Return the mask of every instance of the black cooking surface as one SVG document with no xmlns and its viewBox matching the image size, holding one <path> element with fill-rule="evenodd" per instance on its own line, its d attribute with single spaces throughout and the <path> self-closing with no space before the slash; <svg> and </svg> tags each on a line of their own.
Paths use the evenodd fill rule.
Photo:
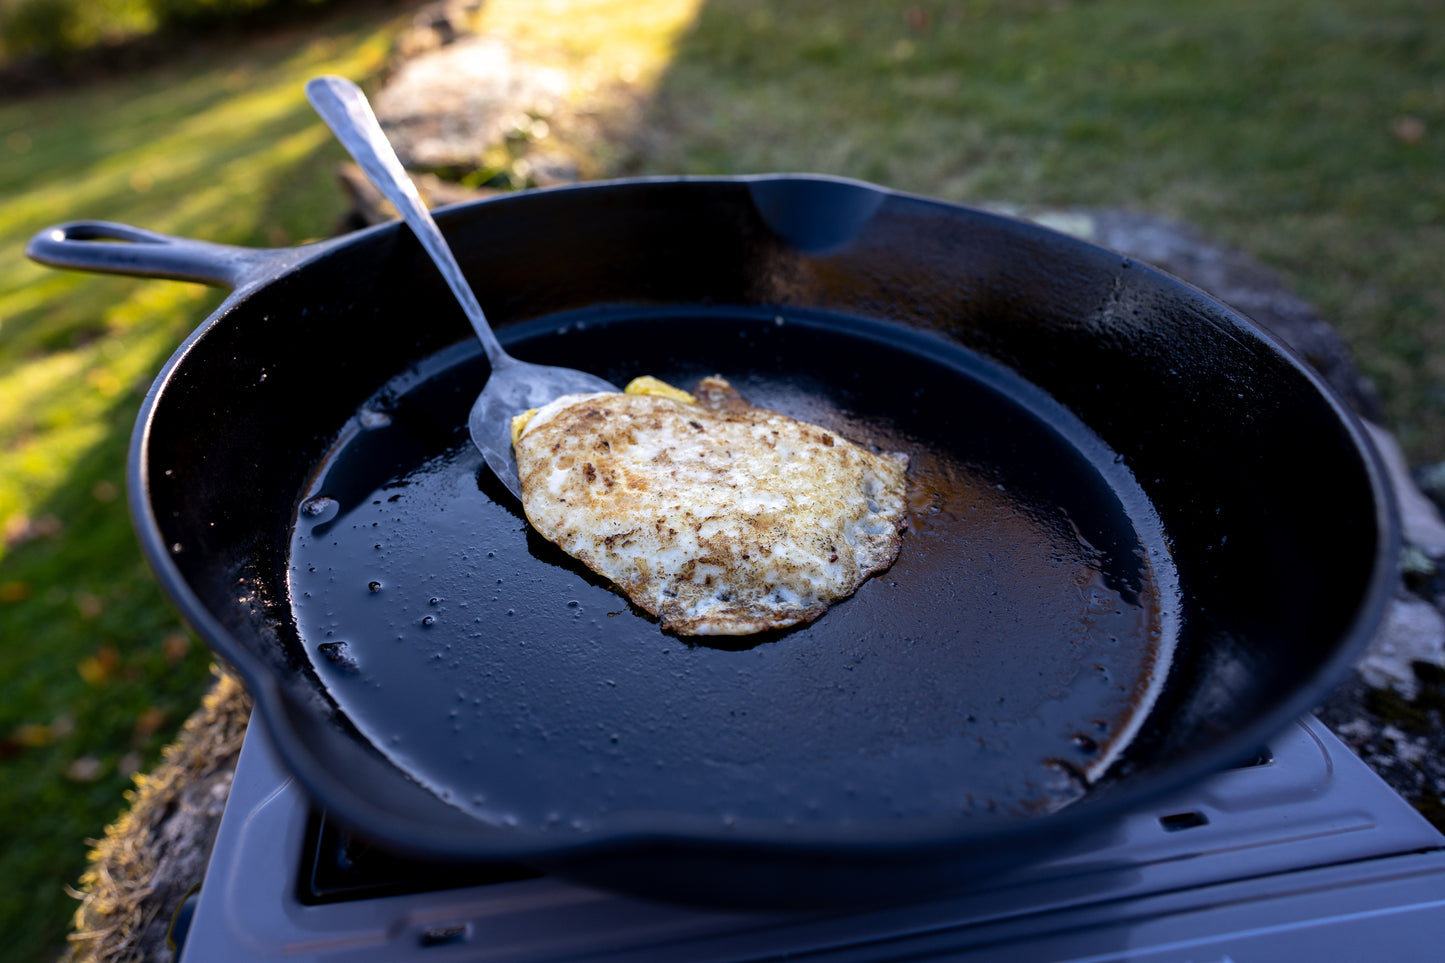
<svg viewBox="0 0 1445 963">
<path fill-rule="evenodd" d="M 512 333 L 518 356 L 593 368 L 618 383 L 649 373 L 686 387 L 717 370 L 753 401 L 911 457 L 909 529 L 897 564 L 808 626 L 710 645 L 670 635 L 591 573 L 537 535 L 496 483 L 461 428 L 482 376 L 476 349 L 466 344 L 401 375 L 366 405 L 318 471 L 297 516 L 289 570 L 297 625 L 318 674 L 337 703 L 378 748 L 444 799 L 488 822 L 574 834 L 615 813 L 712 811 L 724 826 L 778 818 L 801 825 L 901 819 L 928 811 L 1020 817 L 1068 804 L 1129 735 L 1167 656 L 1170 570 L 1151 509 L 1126 468 L 1078 419 L 1018 378 L 965 350 L 883 324 L 730 311 L 684 317 L 628 314 L 571 323 L 557 319 Z"/>
</svg>

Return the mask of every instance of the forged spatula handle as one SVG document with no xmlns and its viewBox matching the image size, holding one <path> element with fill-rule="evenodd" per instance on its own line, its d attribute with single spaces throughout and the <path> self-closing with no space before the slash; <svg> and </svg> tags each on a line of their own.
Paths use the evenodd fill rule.
<svg viewBox="0 0 1445 963">
<path fill-rule="evenodd" d="M 360 87 L 345 78 L 329 75 L 311 79 L 306 86 L 306 94 L 313 107 L 364 171 L 367 177 L 397 209 L 437 266 L 471 323 L 494 369 L 513 361 L 497 340 L 483 311 L 436 223 L 394 151 Z"/>
<path fill-rule="evenodd" d="M 471 437 L 489 465 L 509 491 L 521 501 L 522 490 L 511 437 L 512 419 L 522 412 L 542 406 L 565 395 L 618 391 L 616 387 L 596 375 L 574 369 L 526 363 L 514 359 L 501 347 L 441 233 L 389 143 L 363 93 L 354 83 L 338 77 L 324 76 L 309 81 L 305 91 L 314 108 L 362 167 L 368 179 L 394 204 L 440 270 L 474 328 L 493 369 L 467 420 Z"/>
</svg>

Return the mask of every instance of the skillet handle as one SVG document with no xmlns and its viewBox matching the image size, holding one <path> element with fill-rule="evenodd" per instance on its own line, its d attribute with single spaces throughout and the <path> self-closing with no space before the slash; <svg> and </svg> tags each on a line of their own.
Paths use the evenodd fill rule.
<svg viewBox="0 0 1445 963">
<path fill-rule="evenodd" d="M 175 237 L 117 223 L 102 221 L 79 221 L 51 227 L 36 234 L 26 247 L 27 257 L 52 267 L 143 277 L 151 277 L 196 282 L 234 289 L 269 275 L 294 258 L 295 249 L 276 250 L 240 247 Z"/>
</svg>

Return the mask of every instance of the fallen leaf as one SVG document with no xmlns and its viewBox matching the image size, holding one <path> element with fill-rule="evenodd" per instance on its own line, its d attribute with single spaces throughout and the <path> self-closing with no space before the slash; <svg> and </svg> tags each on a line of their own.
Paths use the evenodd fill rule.
<svg viewBox="0 0 1445 963">
<path fill-rule="evenodd" d="M 22 514 L 17 514 L 8 517 L 0 528 L 0 536 L 7 548 L 12 548 L 33 540 L 53 537 L 59 534 L 63 527 L 60 519 L 51 513 L 36 519 L 32 519 Z"/>
<path fill-rule="evenodd" d="M 4 748 L 4 755 L 13 755 L 22 749 L 34 749 L 50 745 L 72 733 L 75 728 L 74 719 L 67 715 L 60 715 L 51 724 L 33 723 L 24 723 L 15 727 L 0 743 Z"/>
<path fill-rule="evenodd" d="M 77 671 L 85 682 L 93 686 L 98 686 L 103 684 L 107 681 L 108 673 L 99 661 L 93 655 L 80 661 L 77 665 Z"/>
<path fill-rule="evenodd" d="M 96 618 L 103 612 L 104 606 L 103 600 L 98 596 L 82 590 L 75 595 L 75 603 L 80 615 L 87 620 L 92 620 Z"/>
<path fill-rule="evenodd" d="M 168 713 L 163 709 L 156 707 L 150 707 L 143 711 L 137 719 L 133 732 L 133 741 L 142 742 L 159 730 L 165 723 Z"/>
<path fill-rule="evenodd" d="M 142 758 L 140 753 L 132 751 L 125 754 L 117 761 L 117 771 L 124 776 L 129 776 L 140 770 L 142 763 Z"/>
<path fill-rule="evenodd" d="M 102 775 L 103 765 L 99 759 L 93 756 L 83 756 L 71 762 L 65 772 L 66 777 L 72 781 L 83 782 L 92 782 Z"/>
<path fill-rule="evenodd" d="M 166 636 L 163 640 L 163 652 L 166 659 L 171 662 L 181 661 L 188 653 L 192 643 L 189 636 L 181 632 L 175 632 Z"/>
<path fill-rule="evenodd" d="M 1396 117 L 1391 123 L 1391 132 L 1398 141 L 1405 144 L 1416 144 L 1423 140 L 1427 132 L 1426 124 L 1417 117 L 1405 115 Z"/>
<path fill-rule="evenodd" d="M 0 527 L 0 533 L 6 546 L 11 546 L 23 541 L 30 528 L 31 522 L 28 516 L 21 514 L 15 514 L 7 517 Z"/>
<path fill-rule="evenodd" d="M 47 745 L 53 741 L 54 734 L 50 725 L 31 723 L 26 723 L 18 726 L 11 732 L 9 738 L 11 742 L 26 748 L 37 748 Z"/>
<path fill-rule="evenodd" d="M 66 713 L 58 716 L 50 725 L 51 735 L 56 740 L 64 738 L 72 734 L 76 728 L 76 724 L 74 718 Z"/>
<path fill-rule="evenodd" d="M 102 645 L 95 654 L 84 659 L 77 665 L 77 671 L 86 682 L 92 685 L 100 685 L 108 682 L 120 664 L 119 653 L 111 645 Z"/>
<path fill-rule="evenodd" d="M 124 390 L 125 385 L 117 376 L 107 369 L 101 367 L 97 367 L 90 370 L 85 377 L 88 385 L 104 397 L 112 397 Z"/>
</svg>

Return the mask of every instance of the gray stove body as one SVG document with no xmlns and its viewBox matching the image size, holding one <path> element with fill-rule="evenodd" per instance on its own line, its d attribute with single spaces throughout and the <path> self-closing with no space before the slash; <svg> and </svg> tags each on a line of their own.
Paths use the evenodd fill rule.
<svg viewBox="0 0 1445 963">
<path fill-rule="evenodd" d="M 543 877 L 353 899 L 301 900 L 309 872 L 302 852 L 315 845 L 315 815 L 299 784 L 284 770 L 258 717 L 247 737 L 211 863 L 182 948 L 181 963 L 288 961 L 608 961 L 909 960 L 1208 963 L 1290 960 L 1384 960 L 1393 963 L 1445 960 L 1445 839 L 1369 770 L 1317 720 L 1305 718 L 1274 740 L 1262 764 L 1225 772 L 1155 810 L 1134 814 L 1109 833 L 1074 850 L 944 898 L 862 912 L 790 914 L 723 912 L 656 904 Z"/>
</svg>

